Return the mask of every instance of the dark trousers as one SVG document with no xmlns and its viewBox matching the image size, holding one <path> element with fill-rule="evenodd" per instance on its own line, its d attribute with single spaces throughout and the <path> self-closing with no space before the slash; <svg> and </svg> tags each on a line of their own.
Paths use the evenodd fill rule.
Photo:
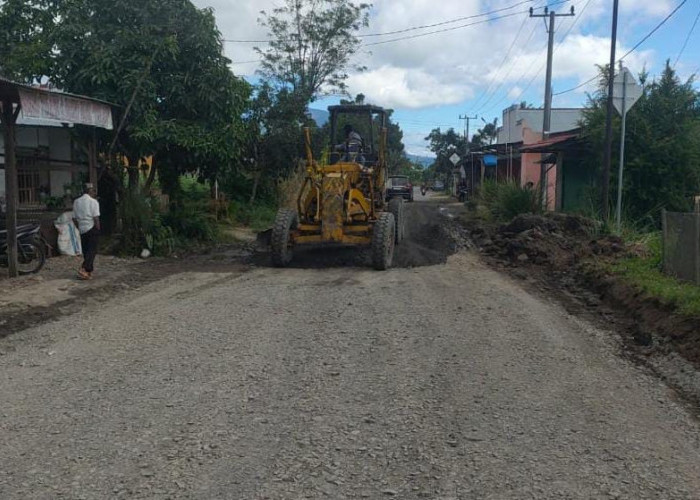
<svg viewBox="0 0 700 500">
<path fill-rule="evenodd" d="M 97 254 L 98 246 L 99 232 L 95 226 L 91 230 L 81 235 L 82 252 L 83 252 L 84 259 L 82 267 L 86 272 L 91 273 L 93 272 L 95 258 Z"/>
</svg>

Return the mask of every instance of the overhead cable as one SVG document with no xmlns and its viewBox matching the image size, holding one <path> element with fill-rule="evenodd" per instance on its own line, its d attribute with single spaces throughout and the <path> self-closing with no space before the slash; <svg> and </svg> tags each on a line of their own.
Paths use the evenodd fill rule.
<svg viewBox="0 0 700 500">
<path fill-rule="evenodd" d="M 637 49 L 645 42 L 669 20 L 688 0 L 683 0 L 680 4 L 647 34 L 633 47 L 616 61 L 618 63 L 622 61 Z M 596 80 L 600 76 L 596 75 L 595 76 L 576 86 L 566 90 L 553 94 L 555 96 L 561 95 L 572 92 Z"/>
</svg>

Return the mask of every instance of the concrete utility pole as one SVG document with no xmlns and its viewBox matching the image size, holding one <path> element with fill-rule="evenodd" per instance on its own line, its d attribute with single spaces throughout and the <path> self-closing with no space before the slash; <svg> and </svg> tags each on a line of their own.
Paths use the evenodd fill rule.
<svg viewBox="0 0 700 500">
<path fill-rule="evenodd" d="M 554 45 L 555 21 L 557 17 L 570 17 L 575 15 L 575 10 L 573 5 L 570 12 L 566 14 L 558 14 L 554 11 L 550 11 L 548 7 L 544 7 L 544 14 L 534 14 L 534 9 L 531 7 L 529 11 L 531 18 L 544 18 L 546 27 L 549 35 L 548 44 L 547 64 L 545 90 L 544 106 L 543 127 L 542 133 L 543 139 L 547 139 L 551 131 L 552 84 L 553 49 Z M 542 192 L 543 201 L 546 207 L 547 189 L 547 184 L 546 180 L 547 174 L 547 166 L 542 162 L 540 176 L 540 188 Z M 546 18 L 549 18 L 549 25 L 547 26 Z M 543 154 L 542 159 L 546 156 Z"/>
<path fill-rule="evenodd" d="M 612 124 L 614 108 L 614 88 L 615 68 L 618 15 L 618 8 L 619 0 L 614 0 L 613 11 L 611 41 L 611 52 L 609 70 L 608 95 L 606 125 L 605 143 L 603 165 L 601 180 L 601 215 L 606 223 L 609 219 L 610 212 L 609 199 L 609 189 L 612 151 L 612 134 L 613 136 Z"/>
<path fill-rule="evenodd" d="M 470 125 L 470 120 L 474 120 L 478 118 L 476 115 L 472 117 L 465 115 L 460 115 L 459 118 L 461 120 L 465 120 L 465 159 L 469 152 L 470 148 L 470 141 L 469 137 Z"/>
</svg>

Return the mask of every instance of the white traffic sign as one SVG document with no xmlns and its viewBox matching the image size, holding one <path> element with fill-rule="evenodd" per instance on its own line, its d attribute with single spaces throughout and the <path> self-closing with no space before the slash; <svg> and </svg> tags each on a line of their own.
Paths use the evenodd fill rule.
<svg viewBox="0 0 700 500">
<path fill-rule="evenodd" d="M 454 153 L 450 156 L 449 160 L 456 166 L 459 162 L 462 159 L 455 153 Z"/>
<path fill-rule="evenodd" d="M 625 104 L 624 108 L 628 112 L 643 94 L 643 87 L 638 84 L 635 78 L 627 68 L 624 68 L 615 75 L 613 101 L 614 106 L 621 116 L 623 113 L 623 100 Z"/>
</svg>

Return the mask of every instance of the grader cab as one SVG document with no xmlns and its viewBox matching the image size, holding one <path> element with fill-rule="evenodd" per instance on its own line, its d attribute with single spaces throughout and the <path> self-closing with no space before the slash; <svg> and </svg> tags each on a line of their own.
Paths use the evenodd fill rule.
<svg viewBox="0 0 700 500">
<path fill-rule="evenodd" d="M 271 234 L 272 259 L 274 265 L 281 267 L 291 263 L 294 248 L 303 245 L 340 245 L 371 246 L 372 263 L 375 269 L 384 270 L 391 266 L 395 247 L 404 237 L 404 207 L 401 199 L 386 200 L 387 162 L 387 142 L 386 111 L 380 107 L 367 105 L 339 105 L 330 107 L 330 134 L 328 146 L 320 159 L 313 158 L 310 129 L 305 128 L 306 177 L 298 196 L 295 210 L 283 208 L 278 212 Z"/>
</svg>

